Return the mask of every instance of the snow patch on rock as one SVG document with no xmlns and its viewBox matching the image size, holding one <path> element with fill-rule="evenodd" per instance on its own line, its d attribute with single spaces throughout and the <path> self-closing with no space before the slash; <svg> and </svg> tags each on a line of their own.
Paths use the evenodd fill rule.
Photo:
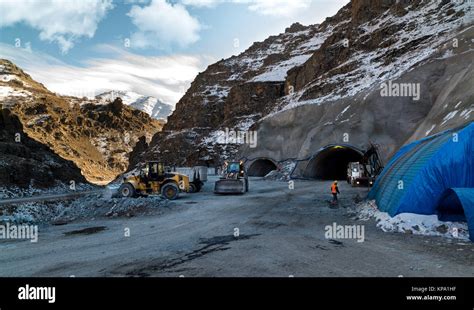
<svg viewBox="0 0 474 310">
<path fill-rule="evenodd" d="M 31 96 L 33 95 L 29 92 L 24 90 L 17 90 L 11 87 L 7 86 L 0 86 L 0 99 L 4 99 L 8 97 L 26 97 Z"/>
<path fill-rule="evenodd" d="M 471 23 L 473 19 L 472 14 L 466 14 L 465 18 L 454 19 L 444 16 L 442 21 L 432 17 L 439 4 L 436 0 L 419 10 L 410 10 L 403 16 L 396 16 L 388 12 L 373 26 L 370 21 L 358 28 L 369 36 L 383 25 L 398 26 L 402 28 L 391 36 L 398 41 L 385 48 L 379 48 L 371 52 L 361 51 L 355 53 L 345 62 L 339 65 L 336 69 L 353 64 L 358 64 L 354 70 L 344 73 L 331 76 L 324 75 L 320 76 L 300 90 L 284 98 L 280 109 L 266 116 L 265 118 L 271 117 L 275 114 L 307 104 L 326 104 L 342 98 L 352 97 L 362 91 L 371 89 L 384 81 L 396 79 L 427 59 L 438 51 L 440 46 L 454 37 L 452 30 L 459 28 L 464 23 Z M 302 98 L 308 89 L 322 87 L 328 85 L 338 85 L 334 90 L 328 94 L 309 99 Z M 402 55 L 393 59 L 389 64 L 383 62 L 383 56 L 403 47 L 408 46 L 413 42 L 418 42 L 419 39 L 421 43 L 416 43 L 416 48 L 410 49 Z M 462 10 L 469 13 L 472 9 L 469 2 L 461 2 L 453 4 L 457 13 Z M 414 20 L 419 20 L 415 28 L 403 27 Z"/>
</svg>

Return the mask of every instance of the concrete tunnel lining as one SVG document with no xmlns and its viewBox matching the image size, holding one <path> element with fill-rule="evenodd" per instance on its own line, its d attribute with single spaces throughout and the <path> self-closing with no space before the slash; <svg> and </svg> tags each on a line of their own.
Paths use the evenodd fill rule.
<svg viewBox="0 0 474 310">
<path fill-rule="evenodd" d="M 356 162 L 361 160 L 363 155 L 359 149 L 355 147 L 347 145 L 330 145 L 325 147 L 315 154 L 308 163 L 304 171 L 304 176 L 310 178 L 325 180 L 346 180 L 347 176 L 347 166 L 349 162 Z"/>
<path fill-rule="evenodd" d="M 267 158 L 262 158 L 255 160 L 249 167 L 247 172 L 249 176 L 256 177 L 261 177 L 265 176 L 270 172 L 277 169 L 277 166 L 274 161 L 271 160 Z"/>
</svg>

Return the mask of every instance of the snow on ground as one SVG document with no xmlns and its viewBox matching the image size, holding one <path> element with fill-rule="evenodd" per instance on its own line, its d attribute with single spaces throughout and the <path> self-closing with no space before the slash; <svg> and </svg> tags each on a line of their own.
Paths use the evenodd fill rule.
<svg viewBox="0 0 474 310">
<path fill-rule="evenodd" d="M 311 56 L 311 54 L 307 54 L 305 55 L 299 55 L 291 58 L 291 59 L 281 62 L 274 66 L 272 66 L 265 72 L 257 76 L 250 80 L 252 82 L 260 82 L 281 81 L 285 81 L 287 74 L 289 70 L 306 62 Z"/>
<path fill-rule="evenodd" d="M 223 135 L 223 131 L 221 130 L 215 130 L 217 131 L 213 131 L 203 139 L 202 144 L 203 145 L 209 145 L 207 146 L 214 145 L 218 141 L 222 141 L 224 137 Z"/>
<path fill-rule="evenodd" d="M 456 55 L 454 54 L 453 50 L 447 49 L 449 50 L 446 50 L 444 54 L 440 57 L 436 59 L 445 59 L 450 58 Z"/>
<path fill-rule="evenodd" d="M 307 36 L 311 35 L 311 29 L 306 29 L 298 32 L 281 34 L 279 39 L 278 39 L 266 49 L 258 49 L 252 53 L 248 53 L 229 59 L 224 64 L 230 67 L 237 66 L 239 69 L 227 79 L 230 81 L 241 80 L 244 74 L 250 72 L 256 72 L 262 68 L 267 57 L 278 54 L 283 58 L 264 70 L 265 71 L 254 77 L 251 81 L 256 82 L 279 81 L 284 81 L 289 70 L 306 62 L 311 56 L 324 42 L 332 33 L 333 29 L 349 21 L 345 21 L 335 26 L 331 26 L 323 31 L 316 30 L 312 37 L 308 39 Z"/>
<path fill-rule="evenodd" d="M 228 128 L 229 131 L 238 131 L 245 132 L 249 131 L 252 125 L 255 124 L 255 119 L 260 118 L 260 114 L 253 114 L 251 115 L 243 116 L 236 119 L 238 121 L 236 125 L 232 128 Z M 207 135 L 202 141 L 200 145 L 203 146 L 211 146 L 221 141 L 225 141 L 225 128 L 222 129 L 214 130 Z"/>
<path fill-rule="evenodd" d="M 113 197 L 118 187 L 111 186 L 98 191 L 97 193 L 91 193 L 75 199 L 67 200 L 41 201 L 21 203 L 3 206 L 0 210 L 0 222 L 8 222 L 17 224 L 28 223 L 32 224 L 62 222 L 67 222 L 85 218 L 126 216 L 127 217 L 152 213 L 161 212 L 158 208 L 167 206 L 169 202 L 158 196 L 152 196 L 145 198 L 136 198 L 130 199 Z M 64 185 L 44 190 L 31 187 L 25 190 L 0 188 L 0 198 L 13 198 L 39 196 L 64 193 L 68 194 L 72 192 Z M 95 190 L 100 189 L 91 185 L 78 184 L 76 188 L 76 192 Z"/>
<path fill-rule="evenodd" d="M 23 90 L 20 91 L 8 86 L 0 86 L 0 99 L 4 99 L 8 97 L 27 97 L 32 95 L 30 92 Z"/>
<path fill-rule="evenodd" d="M 216 84 L 217 85 L 207 86 L 206 86 L 202 93 L 207 96 L 212 97 L 217 97 L 221 100 L 225 99 L 228 95 L 230 91 L 230 87 L 223 86 Z"/>
<path fill-rule="evenodd" d="M 255 123 L 255 119 L 261 115 L 259 114 L 254 114 L 250 115 L 244 116 L 237 118 L 239 121 L 235 128 L 241 131 L 248 131 L 253 124 Z"/>
<path fill-rule="evenodd" d="M 90 139 L 92 143 L 97 149 L 101 154 L 105 155 L 109 153 L 107 137 L 103 136 L 99 137 Z"/>
<path fill-rule="evenodd" d="M 324 42 L 332 33 L 333 29 L 344 23 L 344 22 L 337 25 L 329 27 L 323 32 L 317 32 L 311 39 L 302 41 L 304 42 L 292 49 L 290 55 L 293 57 L 279 62 L 271 66 L 263 73 L 253 78 L 251 81 L 256 82 L 285 81 L 288 71 L 293 68 L 302 65 L 311 58 L 313 52 L 319 49 Z M 286 34 L 287 37 L 295 37 L 308 35 L 308 29 L 294 34 Z"/>
<path fill-rule="evenodd" d="M 2 82 L 6 83 L 14 81 L 19 83 L 20 85 L 27 86 L 31 86 L 28 82 L 24 81 L 21 77 L 15 74 L 11 74 L 11 72 L 6 69 L 5 66 L 0 66 L 0 82 Z"/>
<path fill-rule="evenodd" d="M 467 121 L 470 117 L 470 113 L 474 111 L 474 105 L 469 108 L 464 110 L 460 113 L 460 117 L 464 117 Z"/>
<path fill-rule="evenodd" d="M 292 51 L 292 55 L 296 55 L 306 53 L 309 51 L 314 51 L 320 48 L 320 47 L 324 42 L 330 35 L 332 33 L 333 29 L 344 23 L 345 22 L 343 22 L 333 27 L 328 27 L 328 29 L 324 32 L 320 32 L 310 39 L 311 40 L 306 41 L 295 49 L 296 50 Z"/>
<path fill-rule="evenodd" d="M 455 110 L 450 112 L 443 118 L 443 121 L 441 125 L 443 125 L 456 116 L 458 112 L 459 111 Z"/>
<path fill-rule="evenodd" d="M 374 218 L 377 222 L 376 226 L 386 232 L 396 232 L 420 235 L 436 236 L 440 236 L 451 239 L 456 239 L 464 241 L 469 241 L 469 235 L 467 223 L 463 222 L 447 222 L 439 221 L 437 215 L 424 215 L 408 213 L 401 213 L 392 218 L 388 213 L 380 211 L 374 201 L 369 201 L 358 204 L 355 210 L 356 219 L 363 220 L 365 221 Z"/>
<path fill-rule="evenodd" d="M 40 125 L 52 117 L 48 114 L 39 114 L 31 119 L 31 120 L 27 122 L 27 126 Z"/>
<path fill-rule="evenodd" d="M 335 120 L 335 121 L 339 121 L 339 120 L 350 107 L 351 106 L 350 104 L 340 112 L 337 116 Z M 344 120 L 347 121 L 349 120 Z"/>
<path fill-rule="evenodd" d="M 15 75 L 9 74 L 1 74 L 0 76 L 0 80 L 3 82 L 8 82 L 13 80 L 20 81 L 22 80 L 20 79 Z"/>
<path fill-rule="evenodd" d="M 29 202 L 16 205 L 8 205 L 0 207 L 0 222 L 29 223 L 38 222 L 42 222 L 44 218 L 49 218 L 51 214 L 59 212 L 60 206 L 49 203 L 37 202 Z M 71 193 L 71 190 L 67 184 L 59 184 L 58 185 L 47 189 L 42 189 L 31 186 L 26 188 L 8 187 L 10 188 L 0 187 L 0 199 L 21 198 L 28 197 Z M 76 184 L 76 191 L 90 191 L 98 188 L 85 184 Z"/>
<path fill-rule="evenodd" d="M 432 125 L 429 130 L 426 131 L 425 136 L 428 136 L 436 126 L 437 125 Z"/>
<path fill-rule="evenodd" d="M 45 189 L 38 188 L 30 185 L 29 187 L 25 188 L 21 188 L 13 186 L 8 187 L 8 188 L 0 186 L 0 199 L 18 198 L 29 197 L 35 195 L 47 195 L 65 193 L 70 193 L 71 189 L 69 188 L 70 184 L 58 183 L 58 184 L 49 188 Z M 97 189 L 99 187 L 95 186 L 86 184 L 79 183 L 75 185 L 76 191 L 88 191 Z"/>
</svg>

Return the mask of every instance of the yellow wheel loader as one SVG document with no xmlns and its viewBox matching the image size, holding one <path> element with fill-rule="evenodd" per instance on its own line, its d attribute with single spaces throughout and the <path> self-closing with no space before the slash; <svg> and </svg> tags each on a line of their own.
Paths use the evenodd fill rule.
<svg viewBox="0 0 474 310">
<path fill-rule="evenodd" d="M 249 186 L 248 177 L 245 170 L 244 164 L 241 160 L 240 162 L 225 162 L 223 169 L 223 176 L 217 182 L 216 180 L 214 192 L 216 194 L 243 194 L 249 191 Z"/>
<path fill-rule="evenodd" d="M 174 200 L 178 198 L 180 192 L 190 192 L 190 186 L 189 177 L 185 175 L 177 173 L 165 171 L 165 167 L 163 163 L 159 162 L 148 162 L 145 169 L 141 170 L 139 175 L 130 176 L 124 179 L 122 184 L 119 189 L 119 195 L 122 197 L 134 197 L 152 195 L 160 195 L 164 198 L 170 200 Z"/>
</svg>

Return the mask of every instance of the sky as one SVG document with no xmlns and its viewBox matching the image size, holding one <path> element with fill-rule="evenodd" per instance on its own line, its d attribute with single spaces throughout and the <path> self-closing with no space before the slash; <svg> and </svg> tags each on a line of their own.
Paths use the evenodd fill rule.
<svg viewBox="0 0 474 310">
<path fill-rule="evenodd" d="M 350 0 L 115 0 L 0 0 L 0 58 L 11 60 L 53 92 L 80 97 L 92 97 L 108 90 L 132 91 L 145 95 L 157 97 L 164 102 L 174 105 L 185 92 L 196 75 L 218 60 L 239 54 L 255 42 L 280 33 L 296 21 L 306 25 L 320 23 L 343 7 Z"/>
</svg>

